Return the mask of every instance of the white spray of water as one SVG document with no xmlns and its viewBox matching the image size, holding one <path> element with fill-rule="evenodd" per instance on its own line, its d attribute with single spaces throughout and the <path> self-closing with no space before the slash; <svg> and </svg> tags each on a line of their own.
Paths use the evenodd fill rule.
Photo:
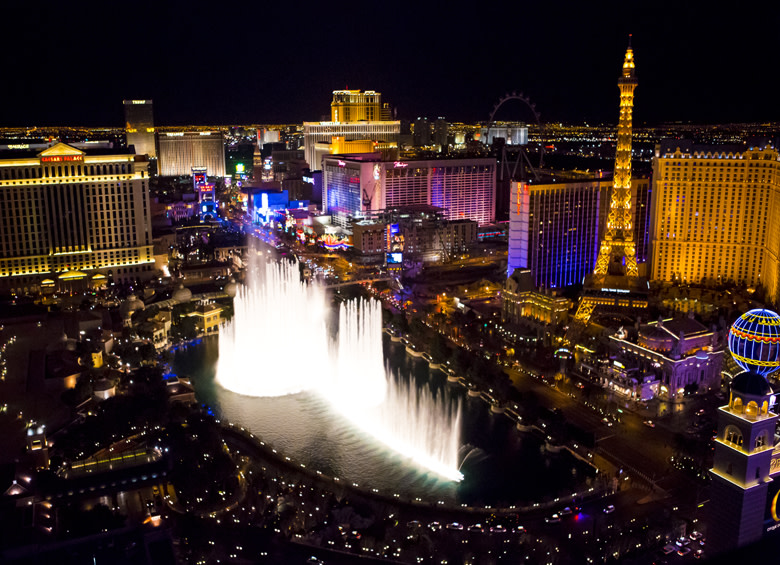
<svg viewBox="0 0 780 565">
<path fill-rule="evenodd" d="M 278 396 L 311 390 L 323 396 L 345 417 L 358 427 L 391 448 L 421 465 L 450 480 L 461 480 L 462 476 L 458 470 L 461 416 L 460 403 L 454 409 L 440 394 L 437 399 L 426 387 L 419 391 L 412 385 L 399 384 L 385 370 L 382 343 L 382 316 L 380 302 L 373 300 L 351 301 L 340 306 L 337 340 L 330 340 L 326 324 L 327 300 L 321 287 L 301 283 L 297 263 L 266 264 L 234 298 L 234 318 L 220 329 L 217 381 L 226 389 L 248 396 Z"/>
</svg>

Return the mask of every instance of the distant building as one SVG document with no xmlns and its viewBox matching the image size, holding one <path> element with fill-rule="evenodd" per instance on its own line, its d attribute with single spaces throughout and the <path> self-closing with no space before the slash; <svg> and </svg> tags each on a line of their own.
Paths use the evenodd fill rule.
<svg viewBox="0 0 780 565">
<path fill-rule="evenodd" d="M 444 217 L 449 220 L 472 220 L 481 225 L 493 223 L 495 216 L 496 162 L 493 158 L 464 159 L 412 160 L 408 161 L 384 160 L 380 153 L 337 155 L 326 157 L 323 161 L 323 209 L 332 215 L 334 224 L 347 228 L 351 217 L 362 217 L 368 212 L 414 205 L 427 205 L 444 209 Z"/>
<path fill-rule="evenodd" d="M 363 219 L 352 221 L 353 248 L 364 257 L 375 256 L 385 259 L 384 254 L 400 254 L 399 259 L 423 262 L 433 262 L 450 259 L 454 256 L 467 252 L 477 241 L 477 222 L 470 220 L 447 220 L 441 209 L 425 205 L 414 205 L 373 212 Z"/>
<path fill-rule="evenodd" d="M 123 100 L 126 136 L 127 147 L 133 146 L 136 154 L 142 155 L 145 154 L 151 157 L 156 157 L 155 138 L 155 132 L 153 114 L 153 104 L 152 100 Z"/>
<path fill-rule="evenodd" d="M 654 162 L 651 237 L 651 277 L 656 280 L 677 281 L 699 284 L 742 283 L 752 287 L 763 286 L 767 299 L 776 302 L 780 299 L 780 209 L 777 204 L 780 193 L 780 152 L 771 142 L 762 141 L 746 145 L 697 145 L 685 140 L 664 140 L 657 146 Z"/>
<path fill-rule="evenodd" d="M 198 195 L 198 212 L 201 222 L 217 219 L 218 215 L 218 204 L 216 198 L 215 186 L 213 182 L 209 182 L 207 173 L 208 173 L 207 167 L 193 167 L 191 171 L 192 175 L 194 192 Z"/>
<path fill-rule="evenodd" d="M 194 168 L 206 168 L 210 176 L 225 177 L 225 146 L 223 134 L 219 132 L 172 132 L 158 134 L 159 158 L 159 175 L 164 176 L 189 176 Z"/>
<path fill-rule="evenodd" d="M 333 92 L 331 107 L 331 122 L 303 122 L 304 156 L 311 170 L 320 170 L 322 157 L 330 154 L 346 152 L 362 152 L 385 148 L 397 148 L 398 138 L 400 131 L 400 121 L 387 120 L 390 111 L 381 101 L 381 93 L 373 91 L 345 90 Z M 357 141 L 370 142 L 377 142 L 380 146 L 370 149 L 365 146 L 350 145 Z"/>
<path fill-rule="evenodd" d="M 0 205 L 3 220 L 0 224 L 0 286 L 23 292 L 36 292 L 42 284 L 71 288 L 88 285 L 90 278 L 112 276 L 117 281 L 152 277 L 154 264 L 152 253 L 151 220 L 146 159 L 130 153 L 97 151 L 88 153 L 63 143 L 59 143 L 39 153 L 23 151 L 5 154 L 0 159 Z"/>
<path fill-rule="evenodd" d="M 448 147 L 449 125 L 447 121 L 443 118 L 439 117 L 434 121 L 433 128 L 433 136 L 432 140 L 435 145 L 439 145 L 443 151 Z"/>
<path fill-rule="evenodd" d="M 413 127 L 413 144 L 418 147 L 431 145 L 432 138 L 431 135 L 431 124 L 427 118 L 419 117 L 415 121 Z"/>
<path fill-rule="evenodd" d="M 515 146 L 527 145 L 528 141 L 528 126 L 524 124 L 504 125 L 497 125 L 493 124 L 489 127 L 485 127 L 481 129 L 481 140 L 487 145 L 492 145 L 496 138 L 504 138 L 506 145 Z"/>
</svg>

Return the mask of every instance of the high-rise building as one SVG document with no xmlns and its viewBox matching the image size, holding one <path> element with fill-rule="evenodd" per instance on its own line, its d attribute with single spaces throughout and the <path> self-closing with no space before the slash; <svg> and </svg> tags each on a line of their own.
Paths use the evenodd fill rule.
<svg viewBox="0 0 780 565">
<path fill-rule="evenodd" d="M 123 100 L 124 110 L 126 137 L 128 147 L 133 146 L 136 154 L 141 155 L 145 154 L 151 157 L 156 157 L 155 141 L 155 132 L 153 114 L 153 105 L 152 100 Z"/>
<path fill-rule="evenodd" d="M 557 171 L 553 174 L 543 170 L 540 178 L 526 182 L 512 181 L 510 189 L 508 260 L 508 276 L 516 269 L 530 269 L 533 273 L 535 286 L 539 288 L 559 288 L 582 283 L 584 278 L 594 270 L 598 253 L 599 236 L 604 230 L 609 202 L 609 192 L 612 180 L 578 172 Z M 644 259 L 646 252 L 647 200 L 649 192 L 649 179 L 636 177 L 631 180 L 632 206 L 638 231 L 644 233 L 637 239 L 637 256 Z"/>
<path fill-rule="evenodd" d="M 221 132 L 172 132 L 159 134 L 158 138 L 159 156 L 159 175 L 164 176 L 189 176 L 194 168 L 206 168 L 211 176 L 225 177 L 225 146 L 224 137 Z"/>
<path fill-rule="evenodd" d="M 342 91 L 334 91 L 331 106 L 331 121 L 335 123 L 348 123 L 362 121 L 379 121 L 381 116 L 381 110 L 382 106 L 381 97 L 381 93 L 369 90 L 365 91 L 355 90 L 346 90 Z"/>
<path fill-rule="evenodd" d="M 544 177 L 539 183 L 511 182 L 511 193 L 508 266 L 510 276 L 515 269 L 531 269 L 536 288 L 560 288 L 583 283 L 584 277 L 593 271 L 598 253 L 600 219 L 611 181 L 598 178 L 562 178 L 559 172 L 554 183 L 551 177 Z"/>
<path fill-rule="evenodd" d="M 768 300 L 780 300 L 780 153 L 771 142 L 757 141 L 747 145 L 696 145 L 686 140 L 663 140 L 657 148 L 654 161 L 651 233 L 651 275 L 653 279 L 715 285 L 728 282 L 741 282 L 753 287 L 763 286 Z"/>
<path fill-rule="evenodd" d="M 306 162 L 313 171 L 321 167 L 323 156 L 343 151 L 358 152 L 365 149 L 344 145 L 356 141 L 368 141 L 379 142 L 385 147 L 397 147 L 400 130 L 400 122 L 387 120 L 389 108 L 381 103 L 381 93 L 373 91 L 345 90 L 341 91 L 333 91 L 330 122 L 304 122 L 304 150 Z"/>
<path fill-rule="evenodd" d="M 431 145 L 431 124 L 427 118 L 422 117 L 418 117 L 413 124 L 413 144 L 418 147 Z"/>
<path fill-rule="evenodd" d="M 440 146 L 443 153 L 448 146 L 449 128 L 448 122 L 444 118 L 440 117 L 434 121 L 433 128 L 433 143 Z"/>
<path fill-rule="evenodd" d="M 148 162 L 142 157 L 129 153 L 84 152 L 61 142 L 39 153 L 22 151 L 0 157 L 0 207 L 3 219 L 0 229 L 0 286 L 20 291 L 36 292 L 42 285 L 49 286 L 91 278 L 104 279 L 110 275 L 116 280 L 151 277 L 154 265 L 152 250 L 151 219 L 148 191 Z"/>
<path fill-rule="evenodd" d="M 332 215 L 334 224 L 347 227 L 350 217 L 358 216 L 367 211 L 419 204 L 443 208 L 445 218 L 450 220 L 463 219 L 474 220 L 481 225 L 493 223 L 495 217 L 496 161 L 491 158 L 469 159 L 445 159 L 412 161 L 384 160 L 379 152 L 366 154 L 336 155 L 323 158 L 323 208 Z"/>
</svg>

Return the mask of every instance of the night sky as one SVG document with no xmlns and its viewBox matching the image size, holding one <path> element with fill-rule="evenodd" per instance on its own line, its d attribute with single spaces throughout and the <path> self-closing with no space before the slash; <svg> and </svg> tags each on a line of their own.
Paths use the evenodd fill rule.
<svg viewBox="0 0 780 565">
<path fill-rule="evenodd" d="M 629 32 L 632 36 L 639 81 L 635 103 L 635 123 L 653 125 L 663 122 L 723 123 L 741 121 L 780 121 L 777 65 L 780 2 L 729 3 L 721 10 L 713 2 L 624 2 L 557 2 L 363 2 L 328 0 L 311 7 L 308 2 L 207 2 L 35 2 L 6 0 L 0 10 L 2 25 L 0 57 L 0 126 L 41 125 L 122 126 L 122 98 L 153 98 L 157 125 L 315 122 L 329 113 L 330 91 L 343 88 L 378 90 L 397 109 L 397 118 L 444 117 L 451 121 L 486 121 L 494 104 L 507 92 L 522 91 L 534 101 L 544 121 L 617 123 L 618 79 Z M 505 106 L 497 118 L 528 121 L 530 114 L 518 103 Z"/>
</svg>

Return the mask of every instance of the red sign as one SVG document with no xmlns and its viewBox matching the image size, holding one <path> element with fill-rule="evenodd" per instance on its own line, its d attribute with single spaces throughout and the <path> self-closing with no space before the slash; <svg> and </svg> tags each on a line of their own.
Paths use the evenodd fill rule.
<svg viewBox="0 0 780 565">
<path fill-rule="evenodd" d="M 44 156 L 40 158 L 41 163 L 42 162 L 83 162 L 83 155 L 65 155 L 61 156 Z"/>
</svg>

